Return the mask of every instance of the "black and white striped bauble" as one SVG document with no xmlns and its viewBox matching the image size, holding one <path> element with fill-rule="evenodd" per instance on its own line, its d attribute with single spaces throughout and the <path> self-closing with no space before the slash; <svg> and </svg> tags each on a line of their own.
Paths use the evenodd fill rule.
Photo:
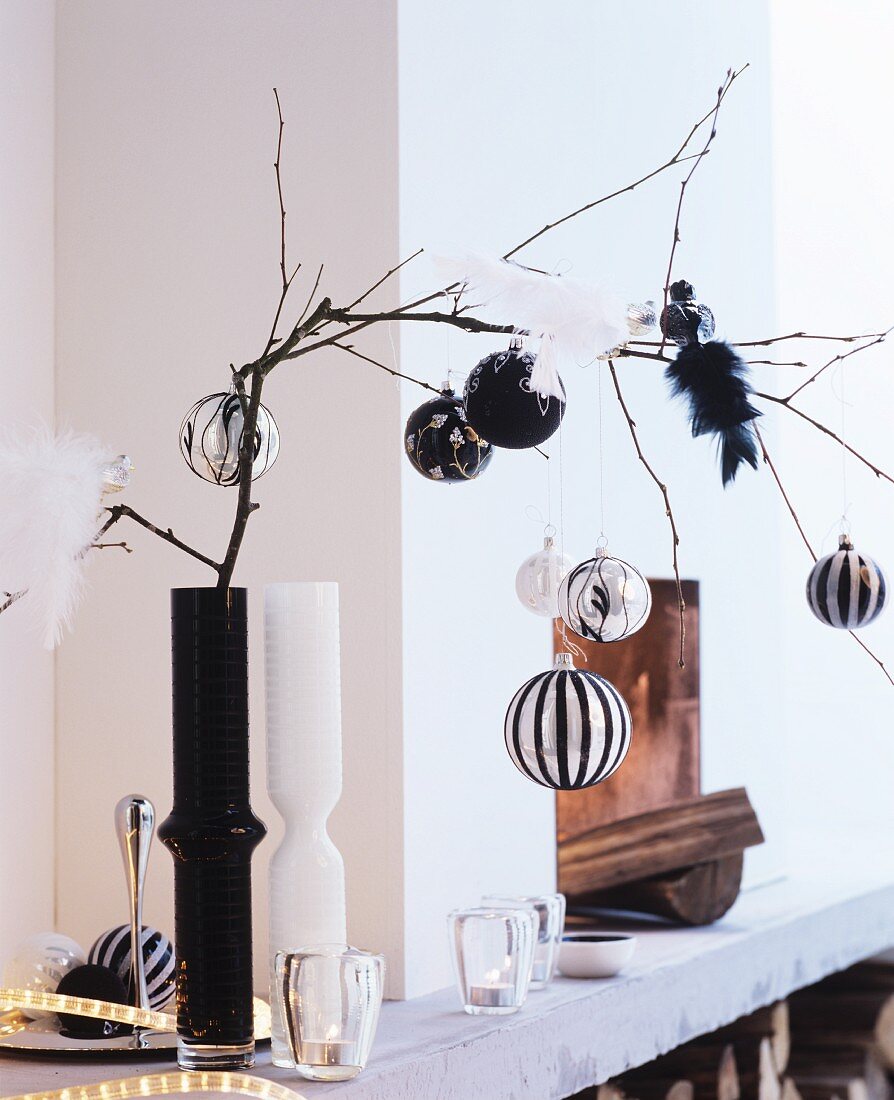
<svg viewBox="0 0 894 1100">
<path fill-rule="evenodd" d="M 853 630 L 867 625 L 876 619 L 885 606 L 887 591 L 885 576 L 878 564 L 869 556 L 855 551 L 848 537 L 842 534 L 838 551 L 819 559 L 808 577 L 806 589 L 807 601 L 815 616 L 826 624 L 836 628 Z"/>
<path fill-rule="evenodd" d="M 611 683 L 595 673 L 574 668 L 570 654 L 558 654 L 554 669 L 535 676 L 519 689 L 508 707 L 504 727 L 505 744 L 513 762 L 527 778 L 543 786 L 559 790 L 577 790 L 595 785 L 612 775 L 624 760 L 630 745 L 631 719 L 627 704 Z"/>
<path fill-rule="evenodd" d="M 183 419 L 180 430 L 180 447 L 182 455 L 192 471 L 204 480 L 222 486 L 234 486 L 239 484 L 239 454 L 243 432 L 243 413 L 241 400 L 235 390 L 225 393 L 216 393 L 203 398 L 194 405 Z M 257 480 L 273 465 L 279 453 L 280 441 L 278 426 L 270 411 L 263 404 L 258 409 L 254 436 L 252 480 Z"/>
<path fill-rule="evenodd" d="M 142 946 L 148 995 L 151 1009 L 157 1011 L 164 1007 L 172 997 L 175 987 L 175 954 L 173 944 L 163 933 L 143 924 L 142 929 Z M 119 976 L 131 994 L 131 934 L 129 925 L 122 925 L 104 932 L 91 947 L 88 958 L 89 963 L 107 967 Z"/>
<path fill-rule="evenodd" d="M 651 591 L 647 580 L 635 567 L 600 548 L 596 556 L 577 565 L 565 576 L 559 589 L 558 602 L 559 613 L 567 626 L 582 638 L 598 642 L 613 642 L 632 635 L 644 625 L 651 609 Z"/>
</svg>

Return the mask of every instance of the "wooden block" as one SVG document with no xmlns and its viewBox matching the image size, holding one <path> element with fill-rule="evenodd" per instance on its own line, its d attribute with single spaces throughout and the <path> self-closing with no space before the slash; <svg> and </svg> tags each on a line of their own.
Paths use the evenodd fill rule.
<svg viewBox="0 0 894 1100">
<path fill-rule="evenodd" d="M 643 814 L 590 831 L 560 844 L 558 850 L 559 889 L 571 899 L 624 883 L 664 874 L 740 853 L 746 848 L 763 842 L 763 835 L 745 790 L 741 788 L 698 797 L 665 809 Z"/>
<path fill-rule="evenodd" d="M 574 905 L 578 907 L 615 909 L 655 915 L 692 926 L 699 926 L 714 922 L 726 913 L 735 901 L 740 891 L 743 866 L 742 852 L 667 875 L 650 878 L 573 898 Z"/>
<path fill-rule="evenodd" d="M 676 586 L 673 580 L 649 580 L 653 598 L 652 612 L 643 628 L 628 639 L 608 645 L 585 640 L 569 634 L 586 659 L 575 657 L 575 664 L 603 675 L 621 692 L 631 711 L 633 732 L 630 749 L 622 767 L 606 781 L 588 790 L 556 793 L 557 836 L 560 842 L 590 829 L 695 797 L 700 793 L 699 632 L 698 627 L 699 586 L 697 581 L 682 581 L 683 593 L 687 608 L 687 649 L 685 670 L 678 667 L 679 627 Z M 556 650 L 564 650 L 560 633 L 555 634 Z"/>
</svg>

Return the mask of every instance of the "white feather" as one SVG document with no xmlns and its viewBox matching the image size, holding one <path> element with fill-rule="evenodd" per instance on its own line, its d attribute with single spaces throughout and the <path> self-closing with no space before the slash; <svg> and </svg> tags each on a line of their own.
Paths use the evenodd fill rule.
<svg viewBox="0 0 894 1100">
<path fill-rule="evenodd" d="M 472 251 L 452 256 L 436 256 L 434 262 L 444 280 L 464 285 L 463 295 L 469 305 L 485 307 L 489 317 L 498 323 L 507 324 L 541 338 L 540 349 L 532 372 L 531 389 L 563 398 L 558 373 L 559 364 L 585 365 L 601 354 L 629 339 L 626 302 L 611 290 L 576 277 L 544 274 L 524 268 L 515 263 Z"/>
<path fill-rule="evenodd" d="M 13 593 L 26 590 L 20 604 L 29 606 L 45 646 L 51 649 L 61 641 L 63 627 L 69 626 L 83 590 L 83 573 L 88 555 L 84 553 L 96 536 L 104 482 L 104 466 L 110 453 L 91 437 L 70 432 L 55 435 L 44 426 L 19 435 L 0 435 L 0 590 Z"/>
</svg>

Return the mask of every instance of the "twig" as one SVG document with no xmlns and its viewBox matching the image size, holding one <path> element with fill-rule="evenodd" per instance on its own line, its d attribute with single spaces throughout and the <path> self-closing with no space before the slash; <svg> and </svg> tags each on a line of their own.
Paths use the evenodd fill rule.
<svg viewBox="0 0 894 1100">
<path fill-rule="evenodd" d="M 784 487 L 777 470 L 768 452 L 762 435 L 756 423 L 752 421 L 756 437 L 760 445 L 763 459 L 769 468 L 786 505 L 801 537 L 814 562 L 818 560 L 802 526 L 792 503 Z"/>
<path fill-rule="evenodd" d="M 808 364 L 801 361 L 778 361 L 763 359 L 748 359 L 744 361 L 750 365 L 791 366 L 801 368 L 807 368 Z"/>
<path fill-rule="evenodd" d="M 876 345 L 883 343 L 894 327 L 894 325 L 883 333 L 844 353 L 835 356 L 829 360 L 812 375 L 789 394 L 784 400 L 786 404 L 790 403 L 801 391 L 811 384 L 833 365 Z"/>
<path fill-rule="evenodd" d="M 13 593 L 6 593 L 6 599 L 0 606 L 0 615 L 9 608 L 16 602 L 22 598 L 27 594 L 27 588 Z"/>
<path fill-rule="evenodd" d="M 280 168 L 284 122 L 278 90 L 273 88 L 276 104 L 279 124 L 276 155 L 274 166 L 280 212 L 281 234 L 280 256 L 281 292 L 268 340 L 263 354 L 266 355 L 271 349 L 276 341 L 276 331 L 285 301 L 291 284 L 301 267 L 300 262 L 289 277 L 286 272 L 286 218 Z"/>
<path fill-rule="evenodd" d="M 355 300 L 346 307 L 348 310 L 352 310 L 363 301 L 389 278 L 405 266 L 424 252 L 424 248 L 420 247 L 417 251 L 400 262 L 394 267 L 388 271 L 376 282 Z"/>
<path fill-rule="evenodd" d="M 718 90 L 716 103 L 713 110 L 708 116 L 711 120 L 709 133 L 701 152 L 692 158 L 693 162 L 689 171 L 681 183 L 675 218 L 672 243 L 667 268 L 663 294 L 663 316 L 667 309 L 672 272 L 676 249 L 680 239 L 680 221 L 686 189 L 703 158 L 708 155 L 712 143 L 716 135 L 716 123 L 723 100 L 735 80 L 748 66 L 747 65 L 738 71 L 728 70 L 724 81 Z M 666 343 L 666 337 L 663 333 L 659 349 L 662 353 Z"/>
<path fill-rule="evenodd" d="M 162 530 L 127 505 L 117 505 L 107 508 L 112 520 L 103 526 L 100 533 L 106 531 L 112 524 L 117 522 L 123 517 L 127 517 L 167 542 L 208 566 L 216 571 L 220 571 L 220 565 L 183 542 L 175 536 L 170 528 Z"/>
<path fill-rule="evenodd" d="M 304 308 L 299 316 L 297 324 L 300 325 L 307 315 L 320 284 L 321 278 L 325 265 L 321 263 L 318 270 L 313 286 L 307 300 Z"/>
<path fill-rule="evenodd" d="M 855 449 L 831 429 L 790 403 L 790 398 L 783 398 L 755 390 L 754 396 L 778 405 L 784 408 L 807 422 L 839 444 L 859 461 L 867 467 L 878 477 L 887 480 L 894 485 L 894 477 L 888 474 Z"/>
<path fill-rule="evenodd" d="M 126 553 L 130 554 L 133 552 L 126 542 L 122 541 L 123 542 L 107 543 L 95 542 L 91 544 L 90 549 L 97 549 L 101 550 L 109 548 L 119 548 L 124 549 Z"/>
<path fill-rule="evenodd" d="M 664 499 L 666 514 L 671 528 L 673 549 L 673 568 L 677 591 L 679 610 L 680 636 L 678 664 L 681 669 L 685 667 L 685 606 L 679 569 L 678 554 L 679 537 L 666 485 L 660 478 L 643 454 L 639 441 L 636 423 L 632 417 L 622 393 L 613 360 L 609 359 L 608 364 L 617 397 L 627 422 L 638 457 L 661 492 Z"/>
<path fill-rule="evenodd" d="M 817 555 L 806 535 L 793 505 L 784 487 L 777 470 L 768 452 L 762 435 L 758 427 L 754 424 L 755 433 L 760 445 L 763 459 L 768 466 L 799 533 L 814 563 L 818 561 Z M 888 671 L 884 663 L 853 630 L 848 630 L 849 634 L 879 667 L 890 684 L 894 687 L 894 679 Z"/>
<path fill-rule="evenodd" d="M 876 333 L 842 336 L 813 334 L 800 331 L 784 335 L 765 339 L 731 342 L 733 347 L 765 347 L 780 342 L 798 339 L 850 343 L 886 335 L 885 333 Z"/>
<path fill-rule="evenodd" d="M 309 344 L 295 344 L 280 360 L 293 359 L 331 345 L 372 325 L 384 321 L 413 321 L 448 324 L 467 332 L 509 334 L 522 331 L 513 326 L 491 324 L 473 317 L 439 312 L 419 313 L 405 313 L 402 309 L 372 314 L 356 314 L 343 309 L 333 308 L 329 302 L 323 309 L 323 317 L 351 326 L 339 333 L 324 337 Z M 304 325 L 306 332 L 314 328 L 310 325 Z"/>
<path fill-rule="evenodd" d="M 692 139 L 701 126 L 714 115 L 716 121 L 717 105 L 714 105 L 703 117 L 696 122 L 675 154 L 664 164 L 632 183 L 585 205 L 553 222 L 546 225 L 504 255 L 503 259 L 509 259 L 519 251 L 550 230 L 599 205 L 630 191 L 677 164 L 692 160 L 698 161 L 706 154 L 706 150 L 690 155 L 682 156 Z M 730 77 L 730 73 L 727 74 L 727 90 L 733 79 L 743 72 L 747 65 Z"/>
<path fill-rule="evenodd" d="M 420 380 L 400 372 L 366 355 L 359 352 L 351 346 L 338 342 L 333 342 L 332 346 L 350 354 L 386 372 L 392 376 L 411 382 L 425 389 L 437 394 L 441 393 L 440 389 Z"/>
</svg>

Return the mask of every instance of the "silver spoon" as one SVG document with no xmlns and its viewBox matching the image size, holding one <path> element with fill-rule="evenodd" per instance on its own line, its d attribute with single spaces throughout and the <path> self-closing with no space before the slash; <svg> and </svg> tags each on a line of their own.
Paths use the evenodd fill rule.
<svg viewBox="0 0 894 1100">
<path fill-rule="evenodd" d="M 150 848 L 154 831 L 155 811 L 152 802 L 140 795 L 129 795 L 120 800 L 115 809 L 115 824 L 124 862 L 129 894 L 131 937 L 131 983 L 136 1008 L 150 1009 L 146 982 L 142 943 L 142 907 L 144 886 Z"/>
</svg>

